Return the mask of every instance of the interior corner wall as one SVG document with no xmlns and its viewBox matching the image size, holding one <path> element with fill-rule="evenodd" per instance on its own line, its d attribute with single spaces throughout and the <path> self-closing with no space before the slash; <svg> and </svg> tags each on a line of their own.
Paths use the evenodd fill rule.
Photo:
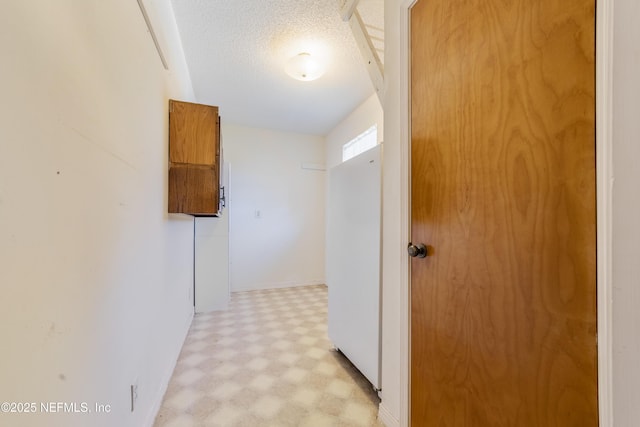
<svg viewBox="0 0 640 427">
<path fill-rule="evenodd" d="M 615 426 L 628 427 L 638 425 L 640 414 L 637 395 L 640 384 L 640 312 L 638 308 L 640 304 L 640 225 L 640 193 L 637 186 L 640 181 L 640 170 L 637 163 L 640 158 L 640 80 L 640 45 L 640 27 L 637 22 L 640 15 L 640 3 L 636 0 L 615 0 L 614 5 L 613 61 L 613 142 L 612 219 L 613 223 L 612 246 L 612 261 L 613 305 L 612 309 L 613 379 L 613 417 Z"/>
<path fill-rule="evenodd" d="M 221 131 L 225 159 L 229 164 L 229 217 L 230 277 L 232 291 L 237 291 L 317 284 L 324 284 L 325 236 L 325 171 L 320 169 L 324 168 L 325 160 L 324 138 L 320 136 L 297 134 L 230 124 L 224 122 L 224 111 L 221 109 L 222 123 Z"/>
<path fill-rule="evenodd" d="M 383 109 L 377 94 L 374 93 L 368 98 L 346 117 L 333 129 L 326 135 L 326 146 L 327 170 L 342 163 L 342 148 L 344 144 L 350 141 L 374 125 L 377 125 L 377 134 L 378 144 L 383 141 L 384 132 Z"/>
<path fill-rule="evenodd" d="M 0 17 L 0 89 L 3 100 L 0 104 L 0 333 L 0 401 L 30 404 L 31 413 L 0 413 L 0 424 L 18 427 L 60 426 L 133 427 L 151 426 L 193 315 L 191 292 L 193 284 L 193 218 L 167 215 L 167 181 L 168 97 L 192 100 L 193 94 L 169 0 L 144 1 L 169 63 L 169 72 L 163 68 L 136 1 L 10 0 L 3 2 Z M 132 413 L 130 385 L 138 385 L 137 399 Z"/>
</svg>

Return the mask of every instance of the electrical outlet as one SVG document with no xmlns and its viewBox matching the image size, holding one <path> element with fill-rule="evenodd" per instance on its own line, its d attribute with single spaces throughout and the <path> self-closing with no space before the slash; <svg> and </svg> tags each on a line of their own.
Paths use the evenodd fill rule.
<svg viewBox="0 0 640 427">
<path fill-rule="evenodd" d="M 131 410 L 131 412 L 133 412 L 135 408 L 138 396 L 138 383 L 137 378 L 130 387 Z"/>
</svg>

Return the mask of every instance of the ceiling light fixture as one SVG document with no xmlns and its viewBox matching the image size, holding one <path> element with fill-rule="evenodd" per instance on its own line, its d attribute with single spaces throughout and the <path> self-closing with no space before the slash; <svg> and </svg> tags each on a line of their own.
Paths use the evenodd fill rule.
<svg viewBox="0 0 640 427">
<path fill-rule="evenodd" d="M 307 52 L 302 52 L 291 58 L 286 62 L 285 70 L 289 76 L 295 79 L 303 81 L 312 81 L 322 76 L 325 71 L 321 63 L 318 61 Z"/>
</svg>

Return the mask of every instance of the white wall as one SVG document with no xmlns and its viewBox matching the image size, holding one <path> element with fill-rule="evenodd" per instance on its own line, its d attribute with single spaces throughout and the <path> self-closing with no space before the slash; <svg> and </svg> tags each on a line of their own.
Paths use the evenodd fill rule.
<svg viewBox="0 0 640 427">
<path fill-rule="evenodd" d="M 136 1 L 7 0 L 0 15 L 0 93 L 0 285 L 0 402 L 86 402 L 92 410 L 95 403 L 112 405 L 109 414 L 0 414 L 0 424 L 15 426 L 150 426 L 192 317 L 193 308 L 189 301 L 193 262 L 193 222 L 189 216 L 167 217 L 167 97 L 189 99 L 193 96 L 169 0 L 155 0 L 149 7 L 169 60 L 170 72 L 163 70 Z M 130 384 L 137 380 L 139 396 L 136 411 L 130 414 Z"/>
<path fill-rule="evenodd" d="M 231 281 L 232 291 L 324 283 L 325 235 L 325 171 L 302 169 L 302 163 L 325 164 L 324 137 L 287 133 L 264 129 L 244 127 L 225 123 L 222 113 L 222 133 L 225 159 L 230 165 L 229 193 Z M 260 211 L 260 217 L 256 218 L 256 211 Z"/>
<path fill-rule="evenodd" d="M 333 129 L 326 135 L 326 148 L 327 170 L 341 163 L 342 161 L 342 146 L 368 129 L 375 124 L 377 125 L 377 134 L 378 144 L 383 141 L 384 132 L 383 111 L 382 106 L 377 95 L 374 93 L 352 112 L 346 117 Z"/>
<path fill-rule="evenodd" d="M 637 22 L 640 17 L 640 3 L 636 0 L 616 0 L 614 4 L 613 91 L 613 218 L 613 378 L 614 421 L 616 427 L 628 427 L 637 426 L 640 419 L 640 408 L 638 397 L 640 385 L 640 193 L 638 186 L 640 179 L 640 170 L 637 165 L 640 160 L 640 56 L 640 27 Z"/>
</svg>

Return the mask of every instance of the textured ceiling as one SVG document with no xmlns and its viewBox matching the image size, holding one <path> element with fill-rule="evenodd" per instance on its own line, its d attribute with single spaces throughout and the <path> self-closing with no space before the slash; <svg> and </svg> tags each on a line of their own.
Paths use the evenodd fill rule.
<svg viewBox="0 0 640 427">
<path fill-rule="evenodd" d="M 341 20 L 336 0 L 172 0 L 174 10 L 194 88 L 198 102 L 219 106 L 222 120 L 238 124 L 312 134 L 325 135 L 374 91 L 348 23 Z M 294 80 L 284 72 L 285 61 L 299 52 L 321 55 L 326 61 L 326 73 L 318 80 L 307 82 Z M 378 48 L 382 43 L 376 40 L 382 33 L 383 0 L 362 0 L 358 7 Z"/>
</svg>

